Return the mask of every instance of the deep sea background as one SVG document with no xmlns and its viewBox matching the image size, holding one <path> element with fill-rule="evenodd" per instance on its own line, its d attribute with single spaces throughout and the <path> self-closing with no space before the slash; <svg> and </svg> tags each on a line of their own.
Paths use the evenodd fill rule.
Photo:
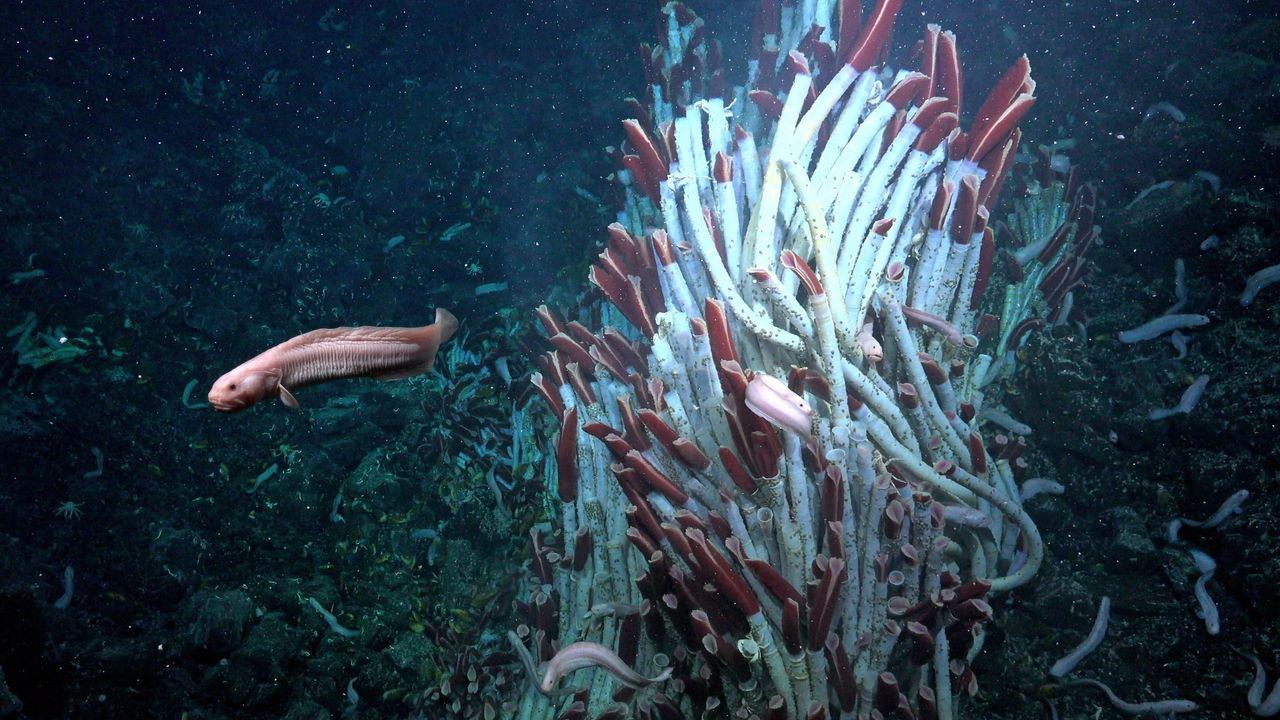
<svg viewBox="0 0 1280 720">
<path fill-rule="evenodd" d="M 3 1 L 0 19 L 0 399 L 0 718 L 461 718 L 523 681 L 505 650 L 531 527 L 547 518 L 543 444 L 550 430 L 525 381 L 542 341 L 533 330 L 533 306 L 572 307 L 613 210 L 607 146 L 620 142 L 620 99 L 643 90 L 636 48 L 654 33 L 655 3 L 622 0 L 152 3 Z M 1047 567 L 1032 585 L 1004 597 L 978 667 L 982 694 L 963 711 L 966 718 L 1045 718 L 1046 668 L 1086 633 L 1101 594 L 1115 603 L 1109 638 L 1084 666 L 1127 698 L 1190 697 L 1206 708 L 1194 717 L 1251 718 L 1244 696 L 1253 668 L 1232 650 L 1250 650 L 1280 674 L 1280 334 L 1280 288 L 1265 290 L 1249 308 L 1236 301 L 1247 276 L 1280 260 L 1280 17 L 1273 0 L 1091 0 L 1048 2 L 908 0 L 897 24 L 895 59 L 904 60 L 926 21 L 957 32 L 970 112 L 1013 57 L 1028 53 L 1040 98 L 1023 132 L 1031 143 L 1074 138 L 1071 157 L 1098 186 L 1104 243 L 1081 302 L 1089 332 L 1045 333 L 1024 349 L 1024 392 L 1009 408 L 1035 428 L 1033 465 L 1068 488 L 1033 511 L 1050 547 Z M 315 326 L 426 324 L 440 305 L 464 322 L 432 374 L 400 383 L 340 382 L 305 390 L 300 413 L 272 403 L 229 418 L 200 405 L 215 377 L 260 350 Z M 1194 612 L 1192 561 L 1163 534 L 1172 517 L 1204 518 L 1240 487 L 1252 493 L 1241 514 L 1217 529 L 1184 534 L 1219 561 L 1209 589 L 1222 611 L 1222 634 L 1211 638 Z M 1166 344 L 1121 345 L 1113 336 L 1173 304 L 1173 258 L 1187 263 L 1188 310 L 1211 316 L 1180 361 Z M 741 58 L 754 2 L 692 2 L 730 58 Z M 1148 410 L 1173 405 L 1191 378 L 1205 372 L 1214 379 L 1194 414 L 1151 423 Z M 1057 700 L 1063 718 L 1120 717 L 1094 693 L 1074 691 Z M 310 597 L 362 632 L 352 640 L 328 632 Z M 55 608 L 68 565 L 76 577 L 70 606 Z M 1183 121 L 1147 109 L 1163 101 L 1180 109 Z M 484 688 L 466 689 L 466 668 L 484 673 Z M 1175 182 L 1134 202 L 1146 187 Z"/>
</svg>

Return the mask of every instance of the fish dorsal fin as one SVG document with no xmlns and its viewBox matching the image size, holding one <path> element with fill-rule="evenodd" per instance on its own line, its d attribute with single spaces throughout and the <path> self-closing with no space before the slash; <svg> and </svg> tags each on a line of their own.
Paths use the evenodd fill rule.
<svg viewBox="0 0 1280 720">
<path fill-rule="evenodd" d="M 299 409 L 300 405 L 292 393 L 282 385 L 278 386 L 279 393 L 279 397 L 282 403 L 293 409 Z"/>
</svg>

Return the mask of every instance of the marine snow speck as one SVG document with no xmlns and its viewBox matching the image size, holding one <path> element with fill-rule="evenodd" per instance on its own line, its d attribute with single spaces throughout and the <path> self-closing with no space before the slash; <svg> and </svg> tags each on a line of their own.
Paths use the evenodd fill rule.
<svg viewBox="0 0 1280 720">
<path fill-rule="evenodd" d="M 393 380 L 416 376 L 432 368 L 438 348 L 456 332 L 458 321 L 449 311 L 437 308 L 435 323 L 415 328 L 365 326 L 318 329 L 299 335 L 260 354 L 225 374 L 215 382 L 208 395 L 211 406 L 219 412 L 237 412 L 266 398 L 279 397 L 284 404 L 292 408 L 300 407 L 292 392 L 307 386 L 338 379 L 368 377 L 380 380 Z"/>
</svg>

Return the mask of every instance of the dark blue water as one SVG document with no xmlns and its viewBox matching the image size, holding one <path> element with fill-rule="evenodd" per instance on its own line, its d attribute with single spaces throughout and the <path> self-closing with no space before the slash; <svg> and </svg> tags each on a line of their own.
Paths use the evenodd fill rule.
<svg viewBox="0 0 1280 720">
<path fill-rule="evenodd" d="M 560 520 L 548 473 L 556 425 L 527 382 L 547 344 L 532 310 L 544 302 L 573 314 L 621 196 L 608 147 L 622 142 L 623 98 L 646 92 L 638 48 L 657 31 L 655 4 L 619 0 L 468 3 L 4 3 L 0 10 L 0 327 L 6 333 L 0 364 L 0 718 L 477 718 L 519 697 L 526 680 L 504 636 L 527 617 L 529 535 Z M 907 2 L 890 57 L 904 65 L 926 21 L 956 31 L 965 70 L 964 110 L 971 115 L 1005 66 L 1027 53 L 1040 99 L 1022 128 L 1030 145 L 1070 140 L 1070 157 L 1097 187 L 1102 240 L 1078 298 L 1083 332 L 1043 333 L 1021 350 L 1020 392 L 1005 403 L 1033 426 L 1032 466 L 1068 487 L 1031 510 L 1049 545 L 1049 562 L 1033 584 L 1002 597 L 976 669 L 982 693 L 964 706 L 964 718 L 1041 718 L 1052 695 L 1066 718 L 1119 717 L 1096 692 L 1042 690 L 1046 668 L 1085 634 L 1101 594 L 1114 601 L 1111 634 L 1088 668 L 1127 699 L 1192 698 L 1204 708 L 1194 717 L 1245 718 L 1252 665 L 1233 651 L 1257 653 L 1273 679 L 1280 670 L 1280 502 L 1277 497 L 1280 349 L 1275 287 L 1244 308 L 1237 300 L 1250 273 L 1279 262 L 1277 193 L 1280 152 L 1280 20 L 1270 2 Z M 232 417 L 203 405 L 210 382 L 250 356 L 309 329 L 346 325 L 424 326 L 442 306 L 463 320 L 432 373 L 398 383 L 346 380 L 302 391 L 298 412 L 271 401 Z M 1211 637 L 1196 614 L 1190 556 L 1164 534 L 1175 516 L 1203 519 L 1239 488 L 1251 492 L 1239 515 L 1215 529 L 1183 532 L 1219 563 L 1208 590 L 1221 611 L 1221 633 Z M 1114 336 L 1161 313 L 1175 301 L 1174 258 L 1185 260 L 1187 309 L 1213 320 L 1192 334 L 1185 357 L 1167 344 L 1124 346 Z M 727 77 L 741 76 L 755 3 L 698 3 L 708 29 L 722 42 Z M 1148 410 L 1171 405 L 1198 374 L 1214 378 L 1195 413 L 1152 423 Z M 330 633 L 311 598 L 359 636 Z M 74 568 L 73 595 L 60 609 L 66 567 Z"/>
</svg>

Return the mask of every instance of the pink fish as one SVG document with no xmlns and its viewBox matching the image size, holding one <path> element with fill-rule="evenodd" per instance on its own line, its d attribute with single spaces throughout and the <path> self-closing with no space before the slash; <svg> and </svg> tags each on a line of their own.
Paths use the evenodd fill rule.
<svg viewBox="0 0 1280 720">
<path fill-rule="evenodd" d="M 290 408 L 300 407 L 292 391 L 311 385 L 338 379 L 361 377 L 389 380 L 411 377 L 428 371 L 432 368 L 438 348 L 455 333 L 459 321 L 449 312 L 438 307 L 434 324 L 416 328 L 363 326 L 319 329 L 297 336 L 258 355 L 225 374 L 215 382 L 208 395 L 208 400 L 214 409 L 221 412 L 237 412 L 266 398 L 277 397 Z"/>
<path fill-rule="evenodd" d="M 538 688 L 545 694 L 558 693 L 554 689 L 560 679 L 577 670 L 590 667 L 598 667 L 609 673 L 626 686 L 633 688 L 642 688 L 668 679 L 673 671 L 669 666 L 655 677 L 645 677 L 633 669 L 609 648 L 595 642 L 575 642 L 561 649 L 548 661 L 543 679 Z"/>
</svg>

